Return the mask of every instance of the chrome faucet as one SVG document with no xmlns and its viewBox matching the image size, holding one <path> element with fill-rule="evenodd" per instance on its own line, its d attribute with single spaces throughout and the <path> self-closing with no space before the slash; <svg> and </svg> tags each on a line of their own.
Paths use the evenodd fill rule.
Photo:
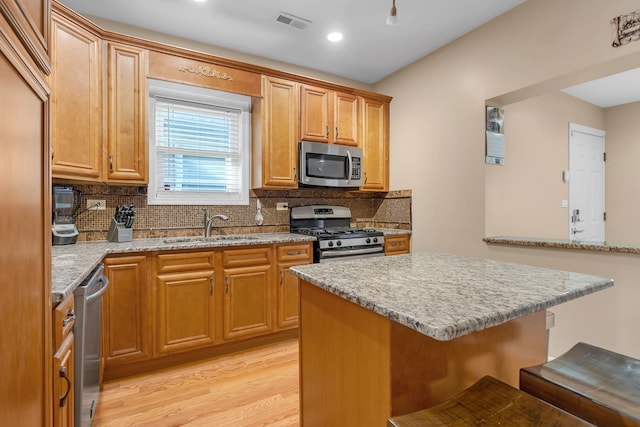
<svg viewBox="0 0 640 427">
<path fill-rule="evenodd" d="M 212 216 L 209 215 L 206 209 L 203 209 L 204 213 L 204 231 L 205 237 L 210 237 L 211 235 L 211 229 L 213 221 L 213 220 L 217 218 L 226 221 L 230 218 L 229 217 L 225 215 L 219 214 Z"/>
</svg>

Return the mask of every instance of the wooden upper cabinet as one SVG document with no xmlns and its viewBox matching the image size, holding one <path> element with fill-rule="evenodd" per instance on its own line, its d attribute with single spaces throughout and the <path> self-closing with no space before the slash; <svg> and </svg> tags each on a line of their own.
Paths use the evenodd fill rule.
<svg viewBox="0 0 640 427">
<path fill-rule="evenodd" d="M 53 178 L 63 178 L 87 181 L 101 181 L 102 115 L 101 78 L 101 41 L 97 35 L 75 23 L 54 13 L 52 17 L 52 25 L 51 54 L 52 60 L 51 91 L 52 174 Z"/>
<path fill-rule="evenodd" d="M 358 98 L 353 95 L 313 86 L 301 85 L 301 101 L 300 105 L 301 119 L 300 139 L 303 140 L 354 146 L 358 146 Z"/>
<path fill-rule="evenodd" d="M 365 98 L 361 98 L 361 137 L 363 153 L 363 183 L 361 189 L 371 191 L 388 191 L 389 185 L 389 136 L 388 138 L 389 127 L 388 123 L 389 119 L 388 103 L 378 100 Z"/>
<path fill-rule="evenodd" d="M 148 183 L 148 159 L 146 146 L 147 124 L 147 82 L 148 56 L 146 50 L 117 43 L 110 42 L 105 44 L 108 52 L 108 86 L 107 97 L 108 111 L 106 155 L 104 159 L 104 165 L 105 177 L 108 182 L 115 182 L 144 184 Z"/>
<path fill-rule="evenodd" d="M 332 112 L 331 98 L 332 92 L 326 89 L 305 85 L 301 85 L 301 104 L 300 104 L 301 118 L 300 139 L 303 140 L 329 143 L 331 134 L 330 129 L 333 125 L 330 121 L 330 115 Z"/>
<path fill-rule="evenodd" d="M 297 188 L 297 148 L 299 132 L 299 83 L 272 77 L 264 76 L 262 81 L 263 87 L 263 98 L 258 109 L 254 109 L 254 127 L 255 136 L 258 140 L 253 145 L 253 188 Z"/>
<path fill-rule="evenodd" d="M 334 143 L 343 145 L 358 146 L 358 100 L 357 96 L 344 93 L 334 92 Z"/>
</svg>

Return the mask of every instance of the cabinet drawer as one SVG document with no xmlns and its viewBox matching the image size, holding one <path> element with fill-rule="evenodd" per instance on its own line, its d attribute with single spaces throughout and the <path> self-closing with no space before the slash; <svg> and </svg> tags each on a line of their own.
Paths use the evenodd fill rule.
<svg viewBox="0 0 640 427">
<path fill-rule="evenodd" d="M 410 253 L 409 240 L 409 235 L 402 235 L 400 236 L 385 236 L 385 255 L 405 254 Z"/>
<path fill-rule="evenodd" d="M 53 309 L 53 332 L 54 348 L 58 349 L 64 340 L 72 330 L 75 320 L 74 303 L 74 299 L 73 295 L 69 295 Z"/>
<path fill-rule="evenodd" d="M 270 247 L 250 247 L 252 248 L 234 249 L 228 249 L 223 252 L 223 264 L 224 268 L 230 268 L 271 264 L 272 252 Z"/>
<path fill-rule="evenodd" d="M 312 257 L 312 243 L 306 244 L 286 245 L 276 246 L 276 253 L 277 261 L 295 261 L 299 260 L 306 261 L 310 261 Z"/>
<path fill-rule="evenodd" d="M 189 270 L 209 270 L 214 268 L 214 252 L 181 252 L 183 253 L 162 254 L 158 255 L 156 263 L 157 273 L 171 273 Z"/>
</svg>

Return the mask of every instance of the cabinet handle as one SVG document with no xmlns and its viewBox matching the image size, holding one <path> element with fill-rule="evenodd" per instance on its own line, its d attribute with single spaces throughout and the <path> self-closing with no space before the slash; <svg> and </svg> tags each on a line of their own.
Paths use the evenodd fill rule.
<svg viewBox="0 0 640 427">
<path fill-rule="evenodd" d="M 113 155 L 109 155 L 109 170 L 112 174 L 113 172 Z"/>
<path fill-rule="evenodd" d="M 293 170 L 294 181 L 297 181 L 298 180 L 297 171 L 296 167 L 294 167 Z"/>
<path fill-rule="evenodd" d="M 329 136 L 329 127 L 327 124 L 326 129 L 326 137 L 328 140 Z"/>
<path fill-rule="evenodd" d="M 65 407 L 67 398 L 69 395 L 72 387 L 71 382 L 67 374 L 67 367 L 63 366 L 61 368 L 60 366 L 59 376 L 65 380 L 67 384 L 67 390 L 65 394 L 60 398 L 59 405 L 61 407 Z"/>
<path fill-rule="evenodd" d="M 336 128 L 335 140 L 336 139 L 338 139 L 339 134 L 337 125 Z"/>
<path fill-rule="evenodd" d="M 287 255 L 297 255 L 301 254 L 301 251 L 287 251 Z"/>
<path fill-rule="evenodd" d="M 364 172 L 364 183 L 366 184 L 368 179 L 367 174 L 367 172 Z"/>
<path fill-rule="evenodd" d="M 76 320 L 76 315 L 74 311 L 75 310 L 69 309 L 67 312 L 67 317 L 64 319 L 62 323 L 63 327 L 66 326 L 73 321 Z"/>
<path fill-rule="evenodd" d="M 282 287 L 284 280 L 284 270 L 282 267 L 280 270 L 280 284 Z"/>
<path fill-rule="evenodd" d="M 213 296 L 214 294 L 214 289 L 215 285 L 214 280 L 216 280 L 212 277 L 211 279 L 210 277 L 210 296 Z"/>
<path fill-rule="evenodd" d="M 225 276 L 225 293 L 229 294 L 229 276 L 227 276 L 229 275 Z"/>
<path fill-rule="evenodd" d="M 400 242 L 393 242 L 392 241 L 391 246 L 401 246 L 402 243 Z"/>
</svg>

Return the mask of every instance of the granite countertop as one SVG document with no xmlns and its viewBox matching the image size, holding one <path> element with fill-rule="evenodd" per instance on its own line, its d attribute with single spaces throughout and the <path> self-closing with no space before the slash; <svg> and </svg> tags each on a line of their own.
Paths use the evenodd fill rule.
<svg viewBox="0 0 640 427">
<path fill-rule="evenodd" d="M 526 237 L 504 236 L 494 236 L 492 237 L 486 237 L 482 240 L 488 243 L 510 245 L 537 247 L 558 248 L 583 250 L 605 252 L 616 252 L 640 254 L 640 243 L 618 243 L 603 241 L 582 241 L 576 240 L 572 241 L 564 239 L 538 238 Z"/>
<path fill-rule="evenodd" d="M 327 264 L 315 264 L 293 267 L 289 270 L 295 275 L 325 290 L 435 339 L 445 341 L 507 322 L 612 286 L 614 280 L 603 277 L 482 259 L 427 252 L 338 262 Z"/>
<path fill-rule="evenodd" d="M 165 250 L 177 250 L 224 247 L 246 245 L 305 242 L 314 241 L 314 237 L 297 234 L 283 233 L 256 233 L 256 234 L 216 236 L 210 238 L 198 237 L 177 237 L 167 238 L 137 239 L 130 242 L 117 243 L 105 241 L 87 242 L 82 242 L 71 245 L 52 246 L 52 299 L 54 303 L 59 302 L 72 293 L 90 274 L 97 265 L 101 263 L 104 257 L 110 254 L 134 253 Z"/>
<path fill-rule="evenodd" d="M 61 301 L 72 293 L 90 274 L 96 266 L 101 263 L 104 257 L 110 254 L 132 253 L 165 250 L 177 250 L 267 244 L 305 242 L 314 241 L 315 237 L 297 234 L 283 233 L 256 233 L 252 234 L 238 234 L 219 236 L 214 236 L 210 238 L 198 237 L 177 237 L 142 239 L 137 239 L 130 242 L 116 243 L 106 241 L 82 242 L 71 245 L 52 246 L 52 301 L 56 303 Z M 387 235 L 412 234 L 410 230 L 375 228 Z"/>
</svg>

